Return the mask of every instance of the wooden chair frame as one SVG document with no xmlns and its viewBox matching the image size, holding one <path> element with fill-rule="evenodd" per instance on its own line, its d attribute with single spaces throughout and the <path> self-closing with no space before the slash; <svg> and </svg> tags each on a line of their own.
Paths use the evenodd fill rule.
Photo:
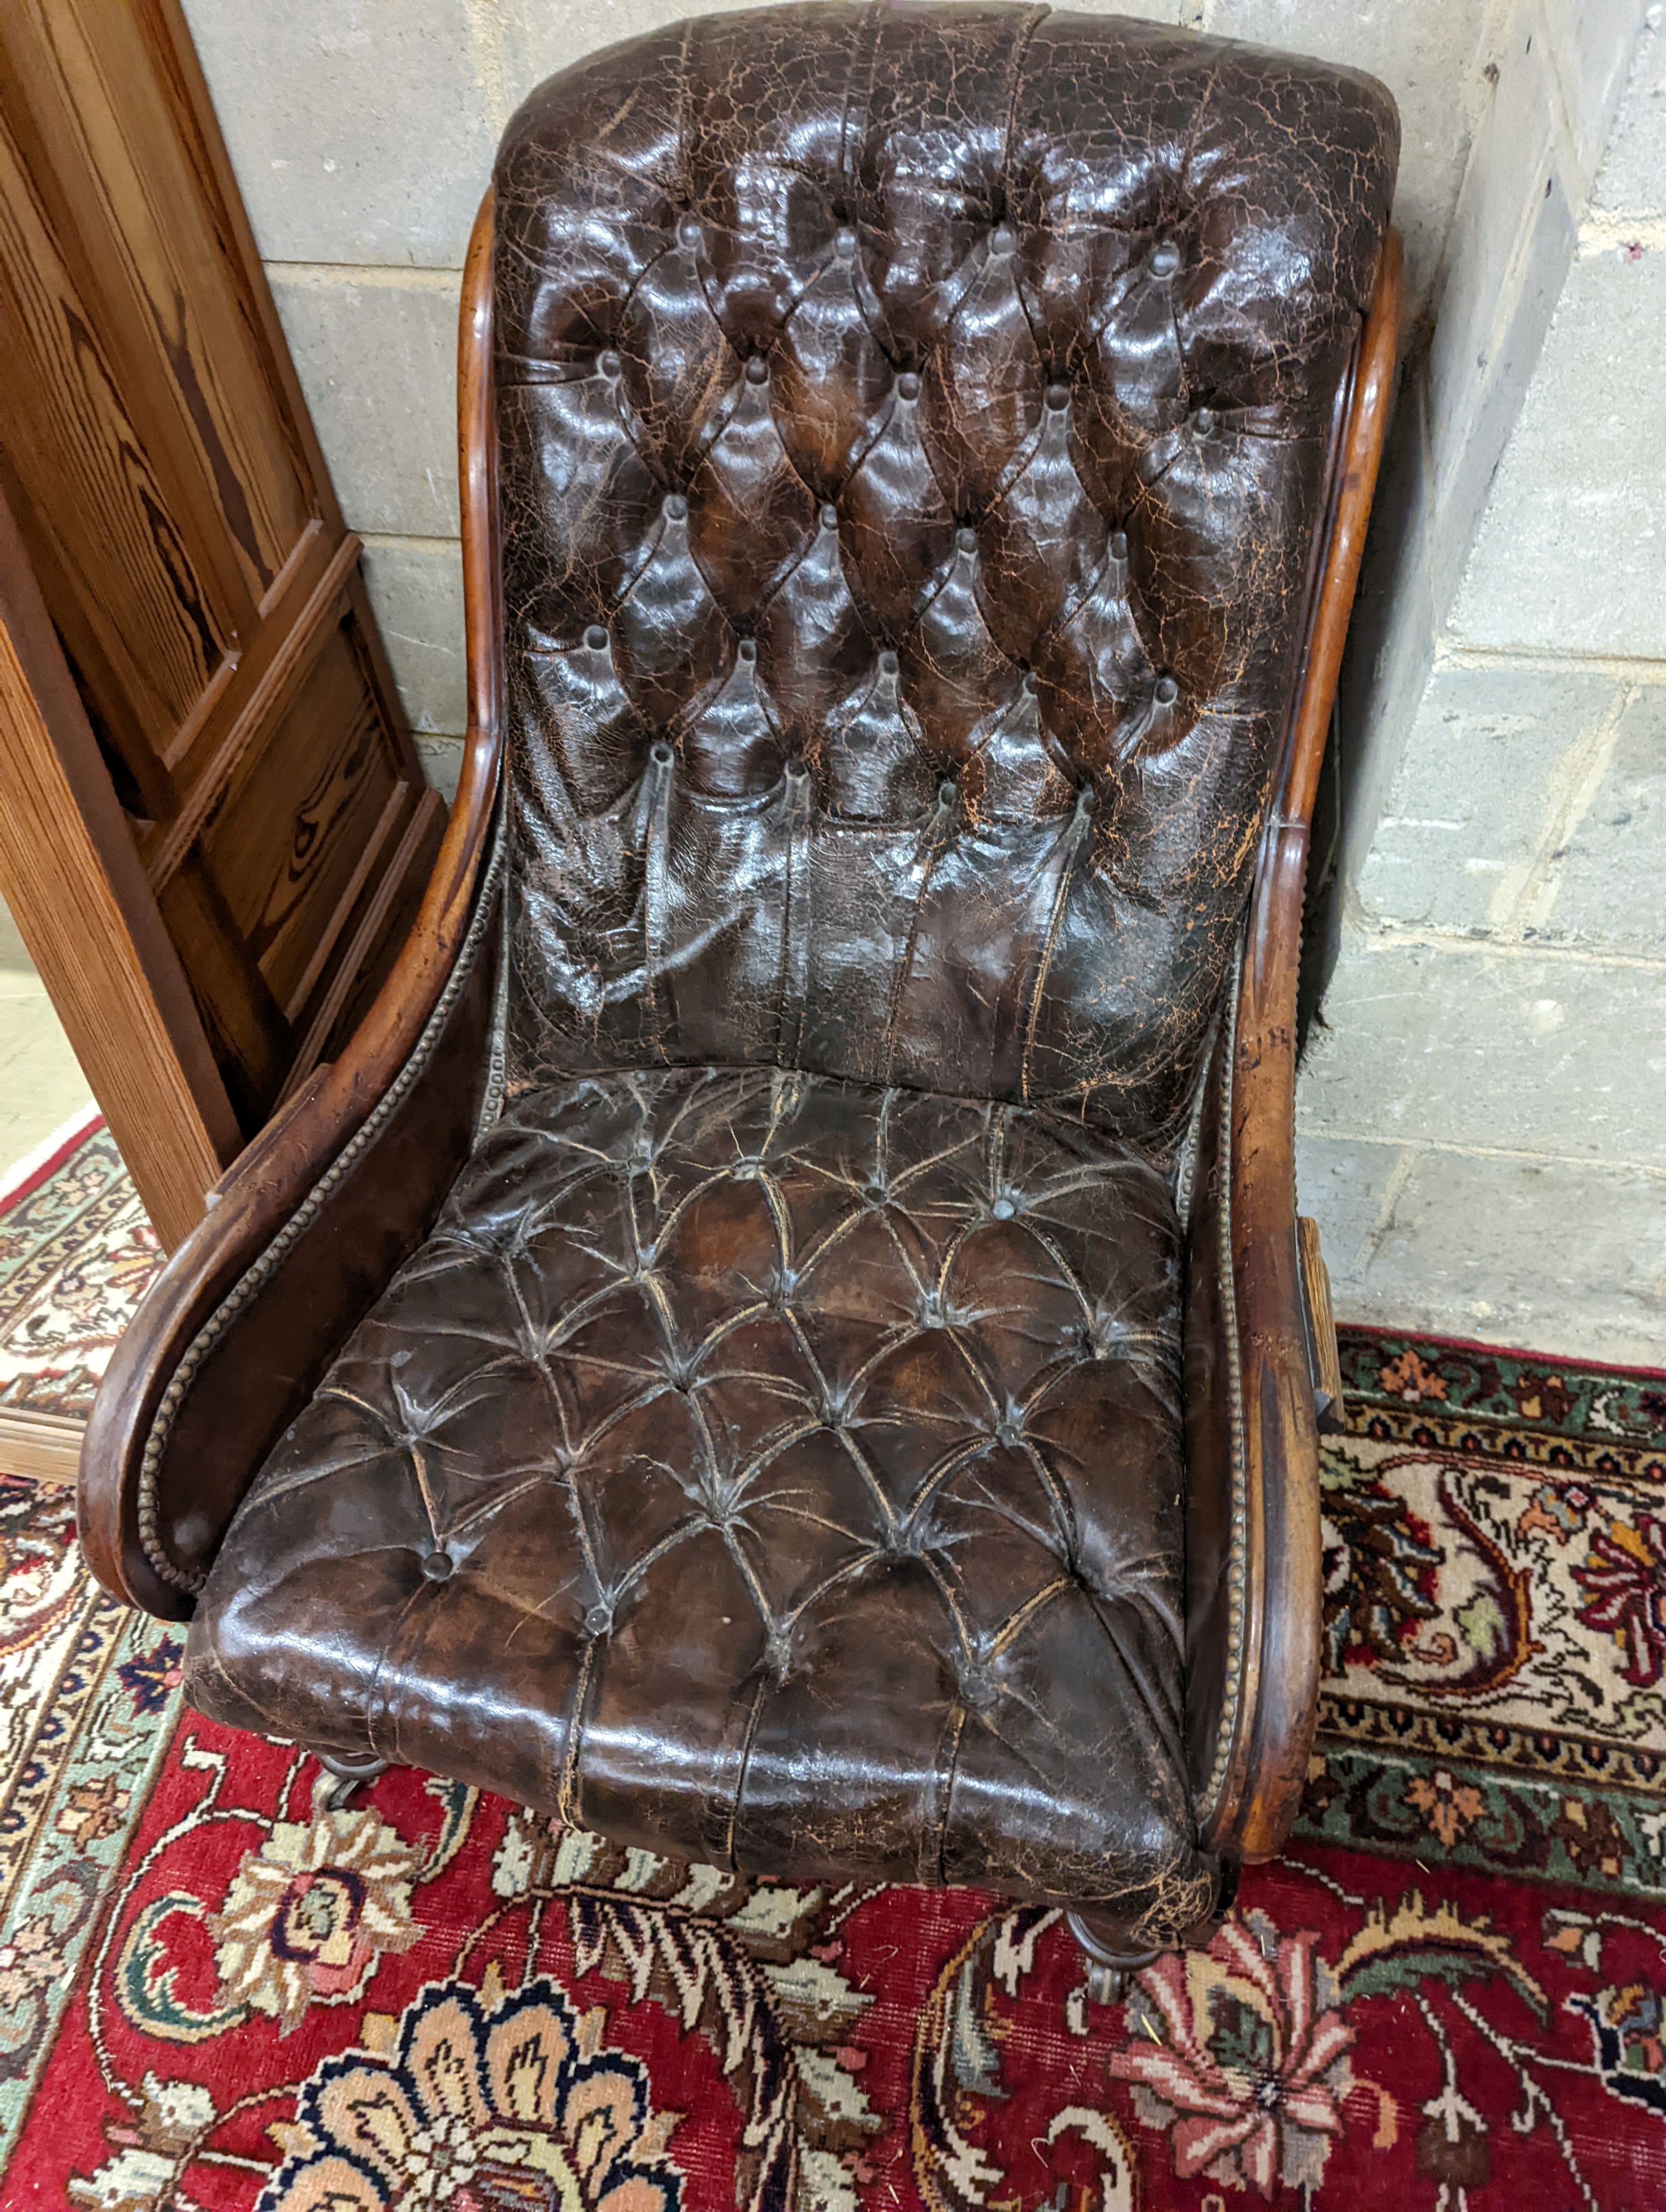
<svg viewBox="0 0 1666 2212">
<path fill-rule="evenodd" d="M 1293 1133 L 1297 974 L 1310 817 L 1390 402 L 1401 300 L 1401 245 L 1389 231 L 1350 377 L 1339 397 L 1329 513 L 1313 560 L 1308 633 L 1250 903 L 1235 1008 L 1210 1079 L 1201 1144 L 1218 1190 L 1212 1213 L 1222 1258 L 1215 1321 L 1241 1528 L 1234 1555 L 1231 1694 L 1223 1712 L 1211 1784 L 1198 1804 L 1204 1844 L 1231 1863 L 1276 1852 L 1294 1817 L 1315 1722 L 1319 1669 L 1320 1545 L 1316 1393 L 1329 1321 L 1314 1267 L 1304 1269 L 1295 1207 Z M 502 770 L 504 691 L 492 393 L 493 193 L 488 191 L 474 226 L 464 277 L 459 354 L 459 453 L 470 714 L 463 768 L 449 825 L 416 924 L 379 997 L 342 1058 L 316 1072 L 218 1182 L 205 1219 L 172 1257 L 116 1351 L 87 1431 L 79 1475 L 82 1541 L 94 1573 L 113 1595 L 167 1618 L 188 1617 L 190 1595 L 159 1575 L 144 1544 L 140 1504 L 146 1452 L 170 1391 L 183 1389 L 190 1354 L 238 1285 L 373 1115 L 418 1045 L 457 963 L 487 862 Z M 277 1433 L 241 1437 L 252 1480 Z"/>
</svg>

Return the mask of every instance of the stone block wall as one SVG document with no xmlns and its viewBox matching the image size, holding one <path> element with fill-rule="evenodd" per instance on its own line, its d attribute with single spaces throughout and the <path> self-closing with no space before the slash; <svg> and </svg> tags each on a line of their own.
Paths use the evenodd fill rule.
<svg viewBox="0 0 1666 2212">
<path fill-rule="evenodd" d="M 1635 0 L 1518 0 L 1498 25 L 1495 94 L 1477 130 L 1428 319 L 1408 361 L 1345 693 L 1346 827 L 1336 895 L 1336 960 L 1304 1070 L 1298 1114 L 1304 1203 L 1321 1218 L 1341 1311 L 1555 1352 L 1666 1364 L 1666 38 L 1662 9 Z"/>
<path fill-rule="evenodd" d="M 1397 213 L 1408 241 L 1412 315 L 1408 370 L 1346 699 L 1347 831 L 1337 875 L 1335 974 L 1302 1089 L 1304 1204 L 1321 1218 L 1342 1312 L 1565 1350 L 1645 1357 L 1666 1275 L 1666 1156 L 1649 1106 L 1666 1066 L 1659 859 L 1666 718 L 1661 623 L 1666 440 L 1649 419 L 1666 319 L 1661 32 L 1637 0 L 1140 0 L 1123 11 L 1345 60 L 1382 76 L 1399 99 L 1406 136 Z M 666 0 L 185 0 L 277 299 L 349 522 L 366 539 L 369 582 L 406 704 L 435 782 L 453 782 L 465 699 L 453 427 L 455 314 L 464 246 L 499 131 L 540 77 L 592 49 L 687 12 Z"/>
</svg>

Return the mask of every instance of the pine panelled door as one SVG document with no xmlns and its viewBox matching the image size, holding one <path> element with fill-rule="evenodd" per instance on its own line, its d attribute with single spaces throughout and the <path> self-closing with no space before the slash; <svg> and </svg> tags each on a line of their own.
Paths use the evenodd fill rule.
<svg viewBox="0 0 1666 2212">
<path fill-rule="evenodd" d="M 177 0 L 113 8 L 102 0 L 10 0 L 0 20 L 0 883 L 166 1246 L 175 1245 L 200 1216 L 208 1186 L 355 1024 L 404 937 L 438 849 L 446 808 L 425 785 L 364 592 L 358 541 L 344 527 L 284 343 Z"/>
</svg>

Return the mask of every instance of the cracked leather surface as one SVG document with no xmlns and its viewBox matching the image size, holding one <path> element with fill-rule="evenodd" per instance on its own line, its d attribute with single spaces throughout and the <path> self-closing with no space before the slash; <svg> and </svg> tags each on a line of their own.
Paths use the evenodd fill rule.
<svg viewBox="0 0 1666 2212">
<path fill-rule="evenodd" d="M 721 1864 L 935 1882 L 972 1881 L 1023 1893 L 1111 1899 L 1135 1918 L 1177 1894 L 1201 1911 L 1210 1881 L 1193 1847 L 1180 1742 L 1179 1234 L 1168 1182 L 1145 1158 L 1079 1126 L 1022 1109 L 757 1069 L 587 1078 L 522 1100 L 476 1153 L 424 1250 L 408 1264 L 258 1480 L 211 1575 L 212 1662 L 193 1628 L 192 1695 L 206 1662 L 231 1686 L 256 1680 L 271 1725 L 306 1714 L 310 1741 L 486 1783 L 620 1838 Z"/>
<path fill-rule="evenodd" d="M 579 64 L 533 94 L 510 125 L 497 168 L 500 478 L 514 777 L 515 1066 L 525 1081 L 586 1066 L 757 1061 L 1055 1105 L 1133 1138 L 1172 1137 L 1183 1115 L 1241 915 L 1296 659 L 1334 407 L 1376 264 L 1396 143 L 1392 102 L 1369 78 L 1130 21 L 1010 6 L 807 6 L 698 21 Z"/>
<path fill-rule="evenodd" d="M 188 1689 L 203 1710 L 331 1751 L 415 1761 L 649 1847 L 792 1876 L 958 1881 L 1098 1906 L 1134 1945 L 1171 1940 L 1208 1909 L 1215 1869 L 1197 1850 L 1186 1784 L 1181 1260 L 1170 1161 L 1231 955 L 1294 677 L 1334 407 L 1374 270 L 1395 155 L 1392 103 L 1368 78 L 1134 22 L 1009 6 L 808 5 L 679 25 L 582 62 L 534 94 L 509 126 L 498 167 L 497 371 L 509 714 L 509 1110 L 240 1509 L 190 1633 Z"/>
</svg>

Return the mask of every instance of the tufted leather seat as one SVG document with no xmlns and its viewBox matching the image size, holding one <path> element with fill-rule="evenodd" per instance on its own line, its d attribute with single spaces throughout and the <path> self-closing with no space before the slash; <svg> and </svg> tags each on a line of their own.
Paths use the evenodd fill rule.
<svg viewBox="0 0 1666 2212">
<path fill-rule="evenodd" d="M 1211 1909 L 1219 1866 L 1200 1820 L 1243 1731 L 1243 1481 L 1206 1415 L 1183 1422 L 1181 1358 L 1228 1302 L 1183 1260 L 1183 1166 L 1308 647 L 1337 430 L 1383 237 L 1396 131 L 1387 94 L 1354 73 L 1116 18 L 914 1 L 780 7 L 674 27 L 583 61 L 535 93 L 511 123 L 496 167 L 493 319 L 507 775 L 474 927 L 419 1049 L 339 1161 L 234 1291 L 230 1232 L 179 1277 L 177 1379 L 112 1383 L 155 1413 L 122 1539 L 154 1603 L 194 1605 L 186 1685 L 198 1708 L 353 1761 L 415 1760 L 654 1849 L 795 1876 L 959 1881 L 1097 1906 L 1134 1948 L 1175 1940 Z M 236 1419 L 235 1330 L 283 1348 L 249 1432 L 289 1424 L 254 1483 L 220 1437 Z M 339 1288 L 367 1223 L 392 1258 Z M 398 1191 L 424 1159 L 431 1205 Z M 295 1348 L 320 1285 L 327 1315 Z"/>
<path fill-rule="evenodd" d="M 407 1266 L 267 1468 L 233 1527 L 210 1583 L 212 1662 L 194 1634 L 192 1697 L 234 1712 L 249 1682 L 277 1715 L 306 1712 L 316 1748 L 380 1755 L 500 1788 L 629 1841 L 715 1863 L 996 1886 L 1195 1920 L 1211 1891 L 1194 1846 L 1178 1714 L 1182 1592 L 1178 1229 L 1169 1182 L 1141 1154 L 1027 1109 L 752 1068 L 587 1079 L 525 1097 L 482 1145 L 423 1252 Z"/>
</svg>

